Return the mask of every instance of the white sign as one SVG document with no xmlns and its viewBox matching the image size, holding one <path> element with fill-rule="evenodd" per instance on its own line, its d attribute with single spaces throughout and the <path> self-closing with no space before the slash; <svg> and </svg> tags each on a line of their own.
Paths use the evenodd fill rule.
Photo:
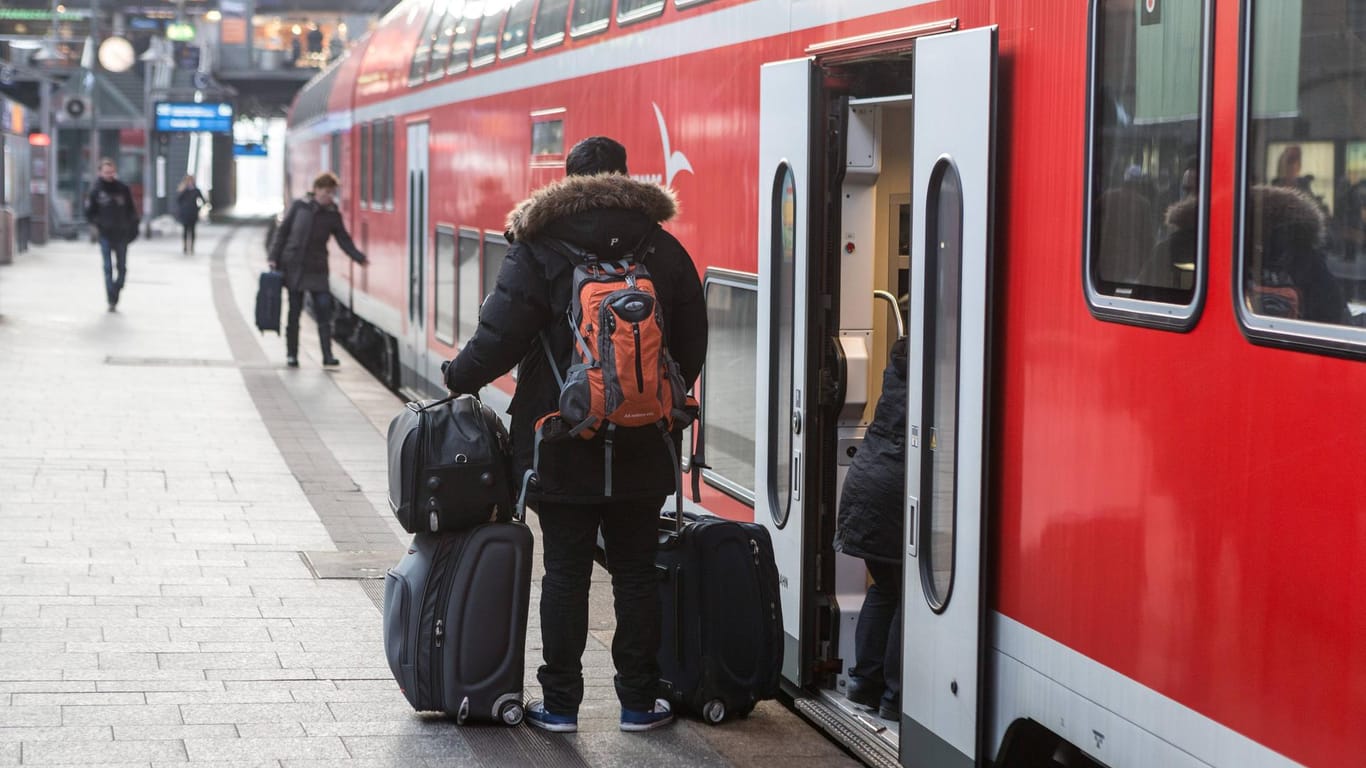
<svg viewBox="0 0 1366 768">
<path fill-rule="evenodd" d="M 166 197 L 166 157 L 160 155 L 156 157 L 156 194 L 158 198 L 162 198 Z"/>
</svg>

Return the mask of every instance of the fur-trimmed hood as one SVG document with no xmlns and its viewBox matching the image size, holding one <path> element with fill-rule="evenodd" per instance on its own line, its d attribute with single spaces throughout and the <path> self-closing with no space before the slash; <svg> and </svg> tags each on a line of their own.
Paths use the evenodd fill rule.
<svg viewBox="0 0 1366 768">
<path fill-rule="evenodd" d="M 1264 239 L 1273 234 L 1278 238 L 1284 238 L 1289 244 L 1299 247 L 1312 247 L 1317 245 L 1325 229 L 1324 213 L 1315 199 L 1301 190 L 1290 187 L 1263 185 L 1256 185 L 1251 188 L 1252 211 L 1261 213 Z"/>
<path fill-rule="evenodd" d="M 541 188 L 517 206 L 507 216 L 506 229 L 513 239 L 521 241 L 546 234 L 554 222 L 567 217 L 597 211 L 615 210 L 635 212 L 644 215 L 653 223 L 664 223 L 677 213 L 676 199 L 671 191 L 659 185 L 635 180 L 621 174 L 601 174 L 592 176 L 570 176 Z"/>
</svg>

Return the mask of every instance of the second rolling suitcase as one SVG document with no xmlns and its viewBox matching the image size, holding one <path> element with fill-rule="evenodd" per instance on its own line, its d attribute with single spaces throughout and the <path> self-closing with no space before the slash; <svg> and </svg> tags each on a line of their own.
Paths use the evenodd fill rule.
<svg viewBox="0 0 1366 768">
<path fill-rule="evenodd" d="M 783 653 L 781 610 L 778 593 L 778 580 L 770 536 L 762 525 L 743 524 L 719 518 L 684 514 L 684 525 L 679 529 L 671 516 L 661 521 L 661 539 L 656 559 L 661 591 L 661 642 L 658 657 L 663 687 L 668 698 L 711 723 L 749 713 L 759 700 L 777 696 Z"/>
<path fill-rule="evenodd" d="M 443 711 L 461 723 L 471 720 L 494 721 L 516 726 L 523 718 L 524 660 L 533 546 L 530 530 L 522 522 L 491 523 L 448 533 L 416 535 L 405 557 L 386 576 L 384 610 L 384 645 L 389 666 L 409 702 L 417 711 Z"/>
</svg>

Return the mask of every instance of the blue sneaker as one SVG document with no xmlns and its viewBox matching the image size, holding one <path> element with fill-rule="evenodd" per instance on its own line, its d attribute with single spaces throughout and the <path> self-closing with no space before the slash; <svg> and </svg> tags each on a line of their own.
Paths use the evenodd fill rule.
<svg viewBox="0 0 1366 768">
<path fill-rule="evenodd" d="M 526 708 L 525 719 L 527 723 L 545 730 L 558 733 L 571 733 L 577 731 L 577 715 L 561 715 L 546 711 L 543 701 L 537 700 L 529 703 Z"/>
<path fill-rule="evenodd" d="M 648 711 L 640 711 L 623 708 L 621 712 L 620 729 L 627 732 L 634 732 L 651 730 L 669 724 L 674 718 L 670 705 L 665 699 L 657 699 L 654 708 Z"/>
</svg>

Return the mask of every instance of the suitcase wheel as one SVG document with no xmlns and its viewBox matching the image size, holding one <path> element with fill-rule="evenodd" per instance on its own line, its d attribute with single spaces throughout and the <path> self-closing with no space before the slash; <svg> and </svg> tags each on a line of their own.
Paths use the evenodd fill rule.
<svg viewBox="0 0 1366 768">
<path fill-rule="evenodd" d="M 499 718 L 506 724 L 510 726 L 515 726 L 521 723 L 524 718 L 524 707 L 520 702 L 514 701 L 510 701 L 504 703 L 499 709 Z"/>
<path fill-rule="evenodd" d="M 702 714 L 705 721 L 709 724 L 717 724 L 721 722 L 726 718 L 727 710 L 725 703 L 720 699 L 712 699 L 706 703 L 702 709 Z"/>
</svg>

